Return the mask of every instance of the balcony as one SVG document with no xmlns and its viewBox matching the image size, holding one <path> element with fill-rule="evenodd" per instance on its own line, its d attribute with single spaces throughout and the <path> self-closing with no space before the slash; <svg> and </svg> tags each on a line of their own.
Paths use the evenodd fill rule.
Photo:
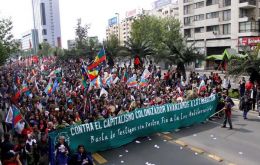
<svg viewBox="0 0 260 165">
<path fill-rule="evenodd" d="M 206 19 L 205 22 L 204 26 L 205 24 L 205 26 L 218 25 L 220 22 L 220 18 L 218 17 L 216 18 Z"/>
<path fill-rule="evenodd" d="M 239 18 L 239 22 L 243 22 L 254 21 L 256 20 L 254 15 L 240 15 Z"/>
<path fill-rule="evenodd" d="M 256 0 L 240 0 L 239 3 L 240 1 L 239 6 L 241 8 L 246 8 L 247 9 L 256 8 Z"/>
</svg>

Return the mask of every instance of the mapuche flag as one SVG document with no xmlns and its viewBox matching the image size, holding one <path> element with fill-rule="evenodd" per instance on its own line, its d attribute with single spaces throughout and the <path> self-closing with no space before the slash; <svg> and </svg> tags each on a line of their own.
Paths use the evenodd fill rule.
<svg viewBox="0 0 260 165">
<path fill-rule="evenodd" d="M 17 124 L 18 123 L 22 120 L 22 114 L 21 114 L 19 109 L 15 106 L 12 106 L 13 118 L 13 126 L 14 128 Z"/>
<path fill-rule="evenodd" d="M 88 70 L 92 70 L 97 67 L 102 63 L 106 61 L 106 57 L 105 50 L 102 48 L 99 52 L 97 56 L 96 56 L 94 61 L 87 67 Z"/>
</svg>

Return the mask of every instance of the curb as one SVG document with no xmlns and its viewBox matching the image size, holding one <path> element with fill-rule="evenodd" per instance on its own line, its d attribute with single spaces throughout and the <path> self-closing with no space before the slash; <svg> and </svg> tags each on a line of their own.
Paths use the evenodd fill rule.
<svg viewBox="0 0 260 165">
<path fill-rule="evenodd" d="M 95 153 L 93 154 L 92 155 L 92 156 L 94 159 L 98 164 L 102 164 L 107 163 L 107 160 L 100 155 L 101 154 Z"/>
<path fill-rule="evenodd" d="M 215 154 L 208 152 L 207 151 L 203 149 L 189 144 L 181 140 L 175 139 L 172 134 L 169 133 L 167 134 L 163 136 L 161 136 L 161 133 L 160 136 L 162 137 L 166 139 L 169 143 L 176 144 L 182 147 L 185 147 L 194 152 L 195 152 L 196 156 L 198 154 L 206 156 L 209 158 L 218 162 L 223 162 L 228 165 L 237 165 L 227 160 L 223 160 L 225 159 Z M 167 139 L 171 139 L 170 138 L 174 140 L 169 140 Z"/>
</svg>

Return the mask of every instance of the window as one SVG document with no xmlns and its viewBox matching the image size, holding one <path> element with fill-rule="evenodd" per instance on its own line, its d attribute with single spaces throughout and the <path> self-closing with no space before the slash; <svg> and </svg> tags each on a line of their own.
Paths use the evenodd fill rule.
<svg viewBox="0 0 260 165">
<path fill-rule="evenodd" d="M 191 17 L 184 17 L 184 25 L 190 25 L 191 21 Z"/>
<path fill-rule="evenodd" d="M 45 39 L 44 38 L 44 42 L 47 42 L 49 40 Z"/>
<path fill-rule="evenodd" d="M 259 32 L 259 23 L 254 21 L 252 22 L 248 21 L 250 22 L 240 22 L 239 25 L 239 31 L 240 33 L 249 32 Z"/>
<path fill-rule="evenodd" d="M 219 3 L 218 0 L 207 0 L 206 2 L 206 6 L 215 5 L 213 4 L 218 4 Z"/>
<path fill-rule="evenodd" d="M 41 21 L 42 25 L 46 25 L 46 19 L 45 8 L 45 4 L 43 3 L 41 3 L 40 7 L 41 17 Z"/>
<path fill-rule="evenodd" d="M 43 35 L 47 35 L 47 29 L 43 29 L 42 32 Z"/>
<path fill-rule="evenodd" d="M 213 12 L 211 13 L 207 13 L 206 16 L 207 19 L 218 18 L 219 16 L 219 12 Z"/>
<path fill-rule="evenodd" d="M 231 24 L 224 24 L 223 27 L 223 33 L 224 35 L 229 34 L 231 34 Z"/>
<path fill-rule="evenodd" d="M 226 21 L 231 20 L 231 10 L 225 10 L 227 11 L 223 11 L 223 20 Z"/>
<path fill-rule="evenodd" d="M 187 37 L 191 37 L 191 29 L 184 29 L 184 35 Z"/>
<path fill-rule="evenodd" d="M 191 1 L 192 0 L 184 0 L 184 3 L 187 3 Z"/>
<path fill-rule="evenodd" d="M 198 27 L 200 28 L 195 28 L 195 33 L 203 33 L 204 31 L 204 27 Z"/>
<path fill-rule="evenodd" d="M 184 16 L 186 14 L 190 14 L 191 12 L 191 5 L 187 5 L 185 6 L 184 7 Z"/>
<path fill-rule="evenodd" d="M 206 28 L 207 32 L 212 32 L 210 31 L 217 32 L 219 31 L 219 26 L 217 25 L 215 26 L 207 26 L 207 30 Z"/>
<path fill-rule="evenodd" d="M 231 0 L 224 0 L 223 5 L 224 7 L 229 6 L 231 6 Z"/>
<path fill-rule="evenodd" d="M 194 21 L 199 21 L 204 20 L 204 14 L 200 14 L 202 15 L 195 15 L 194 17 Z"/>
<path fill-rule="evenodd" d="M 195 9 L 199 8 L 204 7 L 204 1 L 200 2 L 195 3 Z"/>
</svg>

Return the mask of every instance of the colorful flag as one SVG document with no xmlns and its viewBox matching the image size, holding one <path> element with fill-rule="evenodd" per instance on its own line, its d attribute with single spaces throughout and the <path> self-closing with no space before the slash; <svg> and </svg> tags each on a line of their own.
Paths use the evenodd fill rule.
<svg viewBox="0 0 260 165">
<path fill-rule="evenodd" d="M 95 59 L 88 67 L 87 66 L 88 70 L 92 70 L 100 65 L 101 63 L 106 62 L 106 57 L 105 50 L 102 48 L 98 54 L 95 58 Z"/>
<path fill-rule="evenodd" d="M 132 87 L 136 87 L 138 84 L 136 80 L 136 76 L 134 75 L 133 77 L 129 78 L 127 82 L 127 85 L 130 89 Z"/>
<path fill-rule="evenodd" d="M 12 106 L 13 116 L 13 126 L 14 128 L 17 124 L 18 123 L 22 120 L 22 114 L 21 114 L 19 109 L 15 106 Z"/>
<path fill-rule="evenodd" d="M 140 88 L 141 87 L 145 87 L 148 86 L 148 80 L 147 79 L 142 77 L 139 83 Z"/>
<path fill-rule="evenodd" d="M 53 87 L 51 93 L 54 93 L 59 85 L 58 80 L 56 78 L 55 81 L 53 85 Z"/>
<path fill-rule="evenodd" d="M 51 79 L 50 79 L 48 84 L 44 91 L 46 94 L 50 95 L 52 92 L 52 87 L 53 83 Z"/>
<path fill-rule="evenodd" d="M 5 122 L 8 123 L 12 124 L 13 122 L 13 111 L 11 107 L 10 107 L 8 112 L 6 116 Z"/>
<path fill-rule="evenodd" d="M 113 82 L 113 78 L 112 75 L 109 75 L 105 80 L 105 84 L 109 86 L 110 87 Z"/>
<path fill-rule="evenodd" d="M 199 87 L 198 93 L 199 93 L 206 90 L 206 88 L 207 90 L 206 85 L 204 80 L 201 80 Z"/>
<path fill-rule="evenodd" d="M 92 86 L 93 86 L 98 89 L 102 87 L 102 84 L 100 76 L 97 77 L 97 78 L 92 81 L 91 82 Z"/>
<path fill-rule="evenodd" d="M 95 70 L 91 71 L 88 70 L 88 76 L 91 81 L 98 77 L 99 73 L 99 70 Z"/>
<path fill-rule="evenodd" d="M 23 82 L 21 90 L 21 93 L 25 93 L 27 97 L 28 96 L 30 95 L 30 92 L 26 82 L 24 80 Z"/>
<path fill-rule="evenodd" d="M 128 73 L 126 69 L 121 80 L 123 82 L 127 82 L 128 78 Z"/>
</svg>

